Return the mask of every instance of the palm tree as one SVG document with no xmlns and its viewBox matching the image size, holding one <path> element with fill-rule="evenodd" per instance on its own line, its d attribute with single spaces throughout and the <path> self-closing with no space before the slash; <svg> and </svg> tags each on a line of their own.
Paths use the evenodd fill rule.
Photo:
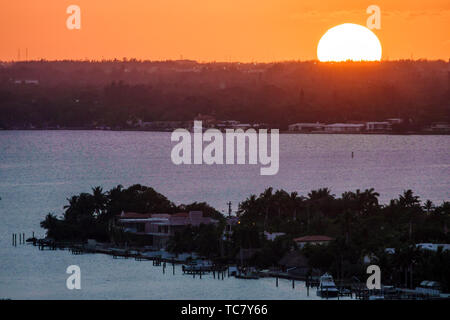
<svg viewBox="0 0 450 320">
<path fill-rule="evenodd" d="M 264 224 L 263 225 L 265 231 L 268 220 L 269 211 L 271 206 L 271 202 L 273 195 L 272 191 L 274 190 L 270 187 L 269 187 L 260 195 L 259 199 L 261 200 L 263 208 L 264 208 L 265 212 Z"/>
<path fill-rule="evenodd" d="M 410 189 L 405 191 L 404 191 L 403 195 L 400 195 L 399 198 L 399 204 L 404 207 L 411 208 L 409 207 L 414 207 L 420 204 L 420 202 L 419 197 L 414 195 L 412 190 Z"/>
<path fill-rule="evenodd" d="M 434 205 L 432 201 L 431 200 L 427 200 L 424 205 L 423 208 L 426 210 L 427 214 L 431 214 L 429 213 L 434 209 Z"/>
<path fill-rule="evenodd" d="M 107 199 L 105 194 L 100 186 L 99 186 L 92 188 L 92 194 L 95 205 L 95 216 L 97 217 L 102 213 L 106 206 L 106 201 Z"/>
</svg>

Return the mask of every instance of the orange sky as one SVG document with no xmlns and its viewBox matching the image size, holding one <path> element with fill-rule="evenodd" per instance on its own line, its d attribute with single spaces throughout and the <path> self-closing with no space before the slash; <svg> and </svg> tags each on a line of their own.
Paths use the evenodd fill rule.
<svg viewBox="0 0 450 320">
<path fill-rule="evenodd" d="M 381 30 L 374 30 L 382 43 L 384 59 L 415 58 L 450 59 L 450 0 L 444 0 L 238 0 L 34 0 L 0 0 L 0 60 L 17 60 L 19 47 L 23 60 L 28 47 L 28 59 L 73 59 L 132 58 L 158 60 L 183 58 L 204 61 L 244 61 L 305 60 L 316 59 L 316 47 L 321 36 L 330 28 L 341 23 L 350 22 L 365 25 L 367 19 L 366 8 L 370 5 L 378 5 L 381 9 Z M 74 3 L 81 7 L 81 30 L 67 30 L 66 25 L 66 7 Z"/>
</svg>

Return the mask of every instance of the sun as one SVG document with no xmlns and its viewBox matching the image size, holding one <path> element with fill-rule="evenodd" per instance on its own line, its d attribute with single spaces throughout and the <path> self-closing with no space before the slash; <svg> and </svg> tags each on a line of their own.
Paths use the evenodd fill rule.
<svg viewBox="0 0 450 320">
<path fill-rule="evenodd" d="M 332 61 L 345 61 L 349 60 L 356 61 L 377 61 L 381 60 L 382 49 L 380 41 L 372 31 L 365 27 L 360 25 L 350 23 L 346 23 L 334 27 L 328 30 L 322 37 L 319 42 L 317 49 L 317 54 L 319 61 L 323 62 Z"/>
</svg>

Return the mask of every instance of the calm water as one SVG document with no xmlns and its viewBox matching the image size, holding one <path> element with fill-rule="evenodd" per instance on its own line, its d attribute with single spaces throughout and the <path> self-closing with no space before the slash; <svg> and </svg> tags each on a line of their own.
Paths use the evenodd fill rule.
<svg viewBox="0 0 450 320">
<path fill-rule="evenodd" d="M 238 203 L 252 193 L 259 193 L 269 186 L 305 194 L 314 188 L 329 187 L 338 196 L 344 191 L 375 187 L 383 203 L 410 187 L 423 199 L 429 199 L 436 203 L 450 199 L 450 136 L 329 135 L 280 135 L 280 170 L 276 176 L 259 176 L 259 166 L 240 165 L 224 166 L 174 166 L 170 158 L 171 146 L 169 133 L 88 131 L 0 131 L 0 277 L 0 298 L 12 298 L 113 299 L 181 299 L 185 298 L 212 299 L 302 299 L 307 298 L 305 289 L 299 282 L 293 291 L 290 283 L 281 281 L 277 289 L 273 279 L 247 281 L 230 278 L 220 282 L 207 276 L 201 280 L 181 275 L 179 269 L 174 277 L 170 271 L 163 275 L 161 269 L 148 263 L 131 260 L 116 260 L 104 255 L 86 255 L 74 256 L 65 251 L 41 252 L 29 246 L 11 247 L 11 233 L 25 232 L 29 237 L 32 231 L 43 236 L 39 223 L 48 212 L 61 213 L 67 197 L 101 184 L 105 190 L 119 184 L 129 186 L 136 183 L 151 186 L 178 204 L 205 200 L 220 210 L 226 210 L 226 201 L 232 201 L 235 210 Z M 76 292 L 65 289 L 65 268 L 72 263 L 80 265 L 82 272 L 82 290 Z"/>
</svg>

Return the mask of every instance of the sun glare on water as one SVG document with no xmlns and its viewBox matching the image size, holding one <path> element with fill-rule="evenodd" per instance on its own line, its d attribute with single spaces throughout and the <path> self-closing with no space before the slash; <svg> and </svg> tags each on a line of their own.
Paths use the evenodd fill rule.
<svg viewBox="0 0 450 320">
<path fill-rule="evenodd" d="M 382 49 L 380 41 L 372 31 L 365 27 L 357 24 L 346 23 L 334 27 L 328 30 L 322 37 L 319 42 L 317 49 L 317 54 L 319 61 L 325 62 L 330 61 L 345 61 L 349 60 L 356 61 L 377 61 L 381 60 Z"/>
</svg>

